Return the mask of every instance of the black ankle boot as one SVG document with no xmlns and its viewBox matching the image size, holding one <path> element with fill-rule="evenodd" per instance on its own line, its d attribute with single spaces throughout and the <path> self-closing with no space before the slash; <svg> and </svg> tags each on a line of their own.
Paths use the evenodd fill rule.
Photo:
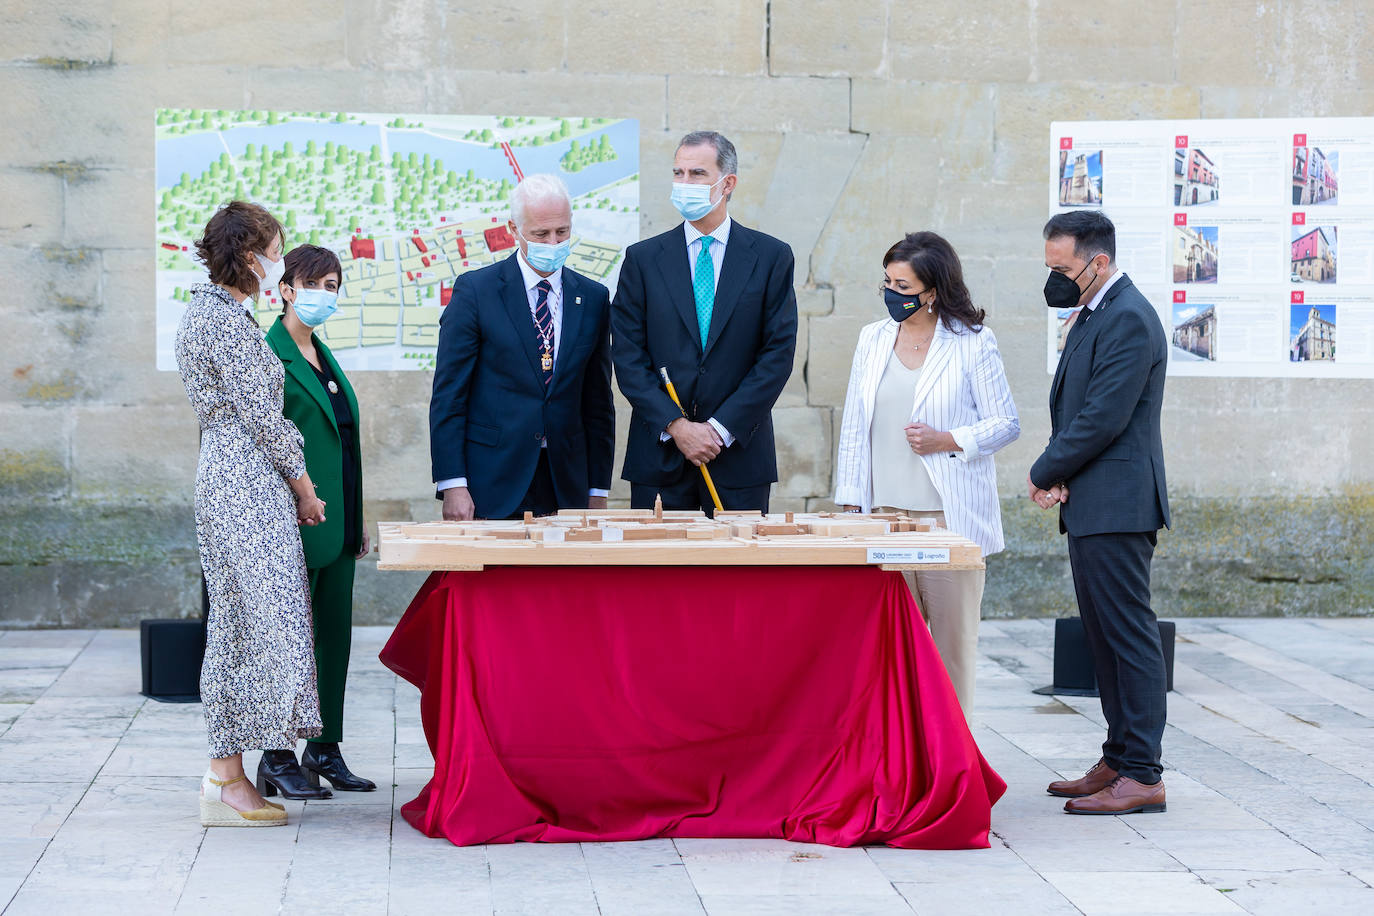
<svg viewBox="0 0 1374 916">
<path fill-rule="evenodd" d="M 280 793 L 284 798 L 298 800 L 318 800 L 332 798 L 332 793 L 329 789 L 320 787 L 317 780 L 313 785 L 298 763 L 293 750 L 264 750 L 257 769 L 256 786 L 258 792 L 266 798 Z"/>
<path fill-rule="evenodd" d="M 334 789 L 341 791 L 373 791 L 377 788 L 373 781 L 355 775 L 348 768 L 342 756 L 337 742 L 307 742 L 306 749 L 302 756 L 301 765 L 311 783 L 318 786 L 320 776 L 328 780 Z"/>
</svg>

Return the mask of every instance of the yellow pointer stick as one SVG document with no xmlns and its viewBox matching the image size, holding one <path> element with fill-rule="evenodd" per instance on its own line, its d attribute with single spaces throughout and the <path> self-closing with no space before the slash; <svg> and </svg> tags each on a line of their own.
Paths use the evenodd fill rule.
<svg viewBox="0 0 1374 916">
<path fill-rule="evenodd" d="M 705 463 L 702 463 L 699 468 L 711 497 L 716 511 L 724 511 L 722 504 Z M 664 382 L 667 393 L 682 413 L 682 417 L 686 418 L 686 414 L 668 374 L 666 367 L 660 367 L 659 372 Z"/>
</svg>

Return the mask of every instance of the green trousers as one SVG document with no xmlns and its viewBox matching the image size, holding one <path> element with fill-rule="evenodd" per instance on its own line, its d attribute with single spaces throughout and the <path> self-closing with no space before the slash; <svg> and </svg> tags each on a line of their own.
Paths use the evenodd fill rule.
<svg viewBox="0 0 1374 916">
<path fill-rule="evenodd" d="M 353 588 L 356 560 L 346 549 L 329 565 L 308 570 L 314 626 L 314 652 L 316 661 L 318 690 L 323 728 L 321 735 L 308 740 L 315 742 L 341 742 L 346 679 L 351 646 Z"/>
</svg>

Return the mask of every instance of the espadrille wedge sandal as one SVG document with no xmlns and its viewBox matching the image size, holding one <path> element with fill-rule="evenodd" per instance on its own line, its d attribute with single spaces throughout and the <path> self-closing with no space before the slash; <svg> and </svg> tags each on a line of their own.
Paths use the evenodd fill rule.
<svg viewBox="0 0 1374 916">
<path fill-rule="evenodd" d="M 240 781 L 246 781 L 246 777 L 242 775 L 226 781 L 217 780 L 208 769 L 202 781 L 200 801 L 200 819 L 203 827 L 259 827 L 282 826 L 287 823 L 286 813 L 281 806 L 266 801 L 262 807 L 251 811 L 240 812 L 222 800 L 222 788 Z"/>
</svg>

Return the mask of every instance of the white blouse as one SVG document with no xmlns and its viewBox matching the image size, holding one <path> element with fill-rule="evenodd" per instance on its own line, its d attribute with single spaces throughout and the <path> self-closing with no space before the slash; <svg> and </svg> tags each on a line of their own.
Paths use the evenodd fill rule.
<svg viewBox="0 0 1374 916">
<path fill-rule="evenodd" d="M 943 506 L 939 493 L 919 456 L 912 450 L 905 434 L 905 427 L 910 421 L 911 405 L 921 372 L 921 366 L 913 369 L 904 366 L 894 348 L 876 392 L 869 440 L 873 457 L 873 505 L 919 511 L 941 511 Z"/>
</svg>

